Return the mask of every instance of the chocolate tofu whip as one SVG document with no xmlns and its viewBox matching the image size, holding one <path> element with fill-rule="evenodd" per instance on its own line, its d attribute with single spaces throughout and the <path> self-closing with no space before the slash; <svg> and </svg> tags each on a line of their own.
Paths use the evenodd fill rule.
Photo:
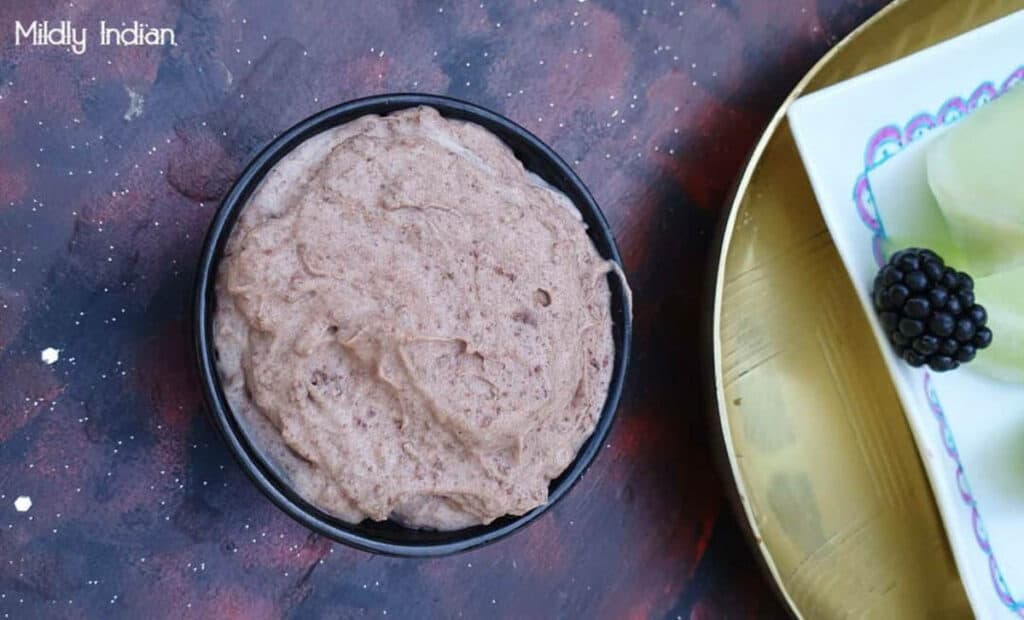
<svg viewBox="0 0 1024 620">
<path fill-rule="evenodd" d="M 572 201 L 528 171 L 501 140 L 478 125 L 443 118 L 433 108 L 419 107 L 384 116 L 366 116 L 307 139 L 274 167 L 247 203 L 229 239 L 217 277 L 214 334 L 220 372 L 228 401 L 252 440 L 306 500 L 348 522 L 392 519 L 414 528 L 455 529 L 529 511 L 547 500 L 549 482 L 565 470 L 595 427 L 607 395 L 614 355 L 607 275 L 613 266 L 599 256 Z"/>
</svg>

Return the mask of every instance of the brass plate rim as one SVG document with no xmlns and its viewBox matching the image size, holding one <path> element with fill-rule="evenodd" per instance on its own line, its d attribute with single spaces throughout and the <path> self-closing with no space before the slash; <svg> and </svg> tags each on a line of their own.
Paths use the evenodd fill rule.
<svg viewBox="0 0 1024 620">
<path fill-rule="evenodd" d="M 714 267 L 714 288 L 711 331 L 716 415 L 719 423 L 717 430 L 721 437 L 728 463 L 726 474 L 738 500 L 734 507 L 741 512 L 749 531 L 750 541 L 757 551 L 761 564 L 773 581 L 773 585 L 793 616 L 802 619 L 803 614 L 785 585 L 772 555 L 764 541 L 749 502 L 747 486 L 739 468 L 728 415 L 722 368 L 721 313 L 726 261 L 740 207 L 753 176 L 769 144 L 784 121 L 792 103 L 803 94 L 810 82 L 847 46 L 897 8 L 911 0 L 892 0 L 827 51 L 808 71 L 786 97 L 766 126 L 750 154 L 734 190 L 721 228 L 719 250 Z"/>
</svg>

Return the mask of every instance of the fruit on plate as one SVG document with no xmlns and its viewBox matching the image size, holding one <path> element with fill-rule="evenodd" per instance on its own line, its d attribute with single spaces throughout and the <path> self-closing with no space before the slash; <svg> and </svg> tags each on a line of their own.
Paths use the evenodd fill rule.
<svg viewBox="0 0 1024 620">
<path fill-rule="evenodd" d="M 951 371 L 975 359 L 977 351 L 989 347 L 993 340 L 986 309 L 975 302 L 975 283 L 970 276 L 946 265 L 942 258 L 929 249 L 909 248 L 894 253 L 875 278 L 872 294 L 873 302 L 881 323 L 898 356 L 914 367 L 928 366 L 935 372 Z"/>
<path fill-rule="evenodd" d="M 954 240 L 959 247 L 970 271 L 978 278 L 1024 266 L 1024 134 L 1024 88 L 1015 88 L 969 116 L 936 140 L 927 153 L 927 173 L 928 181 Z M 1017 307 L 1024 312 L 1024 305 Z"/>
<path fill-rule="evenodd" d="M 928 366 L 937 371 L 951 370 L 974 358 L 979 350 L 988 348 L 973 367 L 1001 380 L 1024 382 L 1024 177 L 1024 87 L 1013 89 L 941 133 L 923 139 L 874 173 L 870 180 L 887 236 L 887 252 L 907 246 L 919 246 L 895 252 L 876 277 L 872 300 L 888 336 L 900 357 L 913 366 Z M 956 269 L 971 271 L 977 281 Z M 975 294 L 986 306 L 975 304 Z"/>
</svg>

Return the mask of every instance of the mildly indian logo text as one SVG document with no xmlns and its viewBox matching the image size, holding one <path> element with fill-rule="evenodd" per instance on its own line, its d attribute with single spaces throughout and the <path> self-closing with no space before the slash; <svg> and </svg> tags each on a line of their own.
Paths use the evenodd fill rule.
<svg viewBox="0 0 1024 620">
<path fill-rule="evenodd" d="M 28 22 L 17 20 L 14 24 L 15 45 L 64 47 L 76 56 L 86 54 L 90 41 L 90 29 L 84 26 L 77 26 L 70 20 L 51 21 L 47 20 L 35 20 Z M 155 27 L 140 21 L 122 22 L 118 25 L 111 24 L 104 20 L 100 20 L 96 27 L 96 39 L 99 45 L 104 47 L 149 46 L 176 46 L 174 29 L 166 27 Z"/>
</svg>

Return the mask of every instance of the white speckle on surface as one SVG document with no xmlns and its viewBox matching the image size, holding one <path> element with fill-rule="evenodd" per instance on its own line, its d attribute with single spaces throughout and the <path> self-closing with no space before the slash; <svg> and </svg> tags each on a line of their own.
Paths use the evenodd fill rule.
<svg viewBox="0 0 1024 620">
<path fill-rule="evenodd" d="M 123 116 L 124 121 L 129 121 L 140 116 L 143 112 L 145 101 L 143 95 L 126 86 L 125 88 L 130 98 L 128 108 Z"/>
<path fill-rule="evenodd" d="M 28 496 L 19 496 L 14 502 L 15 509 L 19 512 L 23 513 L 28 511 L 32 505 L 32 499 Z"/>
<path fill-rule="evenodd" d="M 41 360 L 48 365 L 51 365 L 57 362 L 59 359 L 60 350 L 52 347 L 47 347 L 41 351 Z"/>
</svg>

